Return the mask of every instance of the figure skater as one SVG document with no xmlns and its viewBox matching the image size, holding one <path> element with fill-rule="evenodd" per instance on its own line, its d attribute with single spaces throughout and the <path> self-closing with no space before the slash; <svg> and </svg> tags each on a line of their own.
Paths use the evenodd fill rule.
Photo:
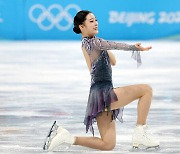
<svg viewBox="0 0 180 154">
<path fill-rule="evenodd" d="M 84 123 L 86 126 L 86 133 L 89 129 L 94 135 L 93 123 L 97 122 L 98 129 L 101 137 L 84 137 L 74 136 L 70 134 L 67 130 L 59 126 L 54 123 L 49 133 L 46 141 L 44 145 L 44 150 L 52 151 L 63 144 L 75 145 L 79 145 L 95 149 L 104 150 L 111 150 L 115 147 L 116 143 L 116 138 L 115 119 L 122 121 L 122 117 L 123 107 L 135 100 L 138 99 L 137 111 L 138 111 L 137 117 L 137 121 L 132 138 L 132 146 L 137 148 L 141 145 L 148 147 L 158 147 L 160 142 L 147 132 L 149 132 L 147 127 L 146 122 L 147 117 L 151 103 L 152 93 L 152 89 L 149 85 L 145 84 L 141 84 L 133 85 L 122 87 L 113 88 L 112 79 L 112 71 L 111 66 L 116 64 L 115 56 L 113 54 L 110 50 L 123 50 L 132 52 L 132 57 L 136 60 L 138 65 L 142 64 L 141 63 L 140 51 L 148 51 L 152 47 L 142 47 L 140 43 L 134 45 L 130 45 L 123 43 L 108 41 L 102 39 L 95 36 L 98 32 L 98 23 L 96 18 L 92 12 L 85 10 L 83 10 L 78 12 L 74 18 L 74 26 L 73 31 L 78 34 L 82 34 L 82 50 L 88 67 L 91 75 L 91 84 Z"/>
</svg>

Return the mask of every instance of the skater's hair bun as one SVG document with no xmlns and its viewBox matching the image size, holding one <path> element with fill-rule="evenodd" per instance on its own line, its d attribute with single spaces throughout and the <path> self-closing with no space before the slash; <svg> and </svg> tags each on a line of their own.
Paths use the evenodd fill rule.
<svg viewBox="0 0 180 154">
<path fill-rule="evenodd" d="M 84 24 L 82 23 L 86 20 L 86 16 L 90 13 L 92 13 L 90 11 L 86 10 L 82 10 L 78 12 L 74 18 L 73 25 L 74 23 L 74 27 L 73 30 L 76 34 L 80 34 L 81 32 L 80 27 L 79 29 L 79 25 Z"/>
<path fill-rule="evenodd" d="M 73 30 L 76 34 L 80 34 L 81 32 L 80 28 L 75 26 L 74 26 Z"/>
</svg>

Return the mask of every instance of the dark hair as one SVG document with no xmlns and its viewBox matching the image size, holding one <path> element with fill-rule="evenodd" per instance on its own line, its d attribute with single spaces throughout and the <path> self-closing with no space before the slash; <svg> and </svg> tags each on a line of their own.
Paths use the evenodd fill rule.
<svg viewBox="0 0 180 154">
<path fill-rule="evenodd" d="M 86 16 L 90 13 L 92 13 L 90 11 L 86 10 L 82 10 L 78 12 L 74 18 L 73 25 L 74 23 L 74 27 L 73 30 L 76 34 L 80 34 L 81 32 L 80 27 L 79 29 L 79 25 L 84 24 L 82 23 L 86 20 Z"/>
</svg>

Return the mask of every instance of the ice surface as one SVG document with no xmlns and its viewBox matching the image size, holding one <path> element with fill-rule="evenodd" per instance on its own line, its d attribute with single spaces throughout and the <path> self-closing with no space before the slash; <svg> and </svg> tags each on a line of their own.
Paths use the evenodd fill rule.
<svg viewBox="0 0 180 154">
<path fill-rule="evenodd" d="M 30 153 L 34 154 L 45 153 L 42 148 L 46 135 L 54 120 L 67 129 L 74 135 L 87 136 L 92 136 L 91 133 L 85 134 L 85 127 L 83 123 L 90 83 L 90 78 L 88 70 L 82 54 L 80 41 L 76 42 L 67 42 L 63 41 L 59 42 L 12 42 L 4 41 L 0 43 L 0 153 L 4 154 L 9 153 L 19 154 Z M 143 65 L 137 69 L 135 61 L 130 58 L 131 53 L 123 51 L 112 51 L 116 56 L 117 64 L 113 69 L 113 77 L 114 87 L 143 83 L 150 84 L 153 88 L 154 94 L 151 109 L 148 118 L 148 124 L 154 134 L 158 136 L 161 141 L 161 147 L 157 150 L 147 150 L 133 151 L 131 144 L 131 135 L 136 122 L 136 101 L 125 107 L 123 119 L 125 120 L 123 124 L 116 122 L 117 134 L 117 145 L 113 151 L 103 151 L 95 150 L 79 146 L 74 146 L 67 150 L 64 149 L 59 152 L 64 153 L 154 153 L 180 153 L 180 98 L 180 42 L 156 41 L 141 41 L 144 46 L 152 45 L 153 49 L 149 52 L 142 52 L 142 59 Z M 99 135 L 95 125 L 95 132 L 98 137 Z M 136 42 L 126 42 L 127 43 L 134 43 Z"/>
</svg>

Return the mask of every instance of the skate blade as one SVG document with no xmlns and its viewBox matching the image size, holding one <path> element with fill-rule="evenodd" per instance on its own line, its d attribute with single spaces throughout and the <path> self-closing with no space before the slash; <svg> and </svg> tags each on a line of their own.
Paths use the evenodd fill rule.
<svg viewBox="0 0 180 154">
<path fill-rule="evenodd" d="M 160 149 L 160 148 L 159 144 L 158 146 L 154 146 L 148 147 L 143 145 L 139 145 L 137 148 L 137 146 L 133 146 L 132 151 L 136 152 L 145 151 L 156 151 Z"/>
<path fill-rule="evenodd" d="M 150 149 L 154 149 L 158 150 L 160 148 L 159 144 L 158 146 L 146 147 L 146 150 Z"/>
<path fill-rule="evenodd" d="M 50 127 L 50 131 L 49 131 L 44 143 L 43 150 L 48 150 L 50 144 L 53 137 L 57 134 L 57 129 L 58 127 L 55 120 L 51 128 Z"/>
</svg>

